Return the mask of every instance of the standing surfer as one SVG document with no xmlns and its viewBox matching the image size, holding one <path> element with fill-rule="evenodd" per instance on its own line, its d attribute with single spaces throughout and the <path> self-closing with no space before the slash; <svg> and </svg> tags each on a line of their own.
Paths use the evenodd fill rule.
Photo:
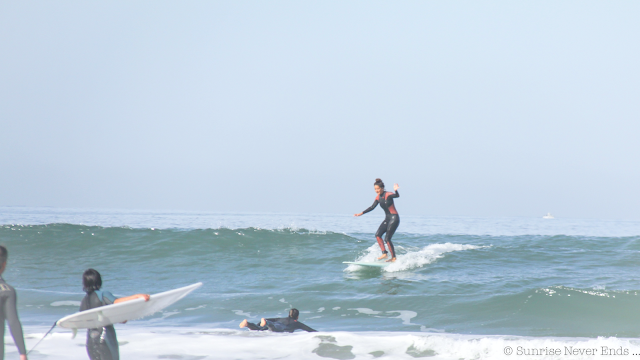
<svg viewBox="0 0 640 360">
<path fill-rule="evenodd" d="M 109 291 L 100 290 L 102 283 L 101 276 L 99 272 L 93 269 L 87 269 L 83 275 L 83 290 L 87 293 L 81 303 L 80 311 L 88 310 L 102 306 L 131 300 L 139 298 L 144 298 L 147 302 L 151 297 L 146 294 L 138 294 L 122 298 L 117 298 Z M 109 325 L 101 328 L 88 329 L 86 345 L 88 354 L 91 360 L 119 360 L 119 349 L 115 330 L 113 325 Z"/>
<path fill-rule="evenodd" d="M 399 225 L 400 221 L 399 215 L 394 205 L 393 198 L 399 198 L 398 188 L 399 188 L 398 184 L 394 184 L 394 189 L 395 193 L 389 192 L 385 192 L 385 188 L 384 184 L 380 178 L 376 178 L 374 185 L 374 189 L 377 194 L 373 204 L 369 208 L 358 214 L 354 214 L 354 216 L 360 216 L 373 210 L 379 203 L 385 213 L 385 219 L 381 224 L 376 233 L 376 238 L 383 254 L 377 259 L 380 260 L 386 258 L 388 253 L 385 248 L 384 243 L 385 241 L 387 244 L 392 257 L 386 262 L 392 262 L 396 260 L 396 254 L 391 239 L 396 230 Z M 386 233 L 383 243 L 382 235 Z"/>
<path fill-rule="evenodd" d="M 0 360 L 4 358 L 4 341 L 5 321 L 8 322 L 11 333 L 20 355 L 20 360 L 27 360 L 26 349 L 24 340 L 22 327 L 18 317 L 16 304 L 17 300 L 15 289 L 5 282 L 1 275 L 6 268 L 8 256 L 8 251 L 4 246 L 0 246 L 0 332 L 0 338 L 2 342 L 0 349 Z"/>
</svg>

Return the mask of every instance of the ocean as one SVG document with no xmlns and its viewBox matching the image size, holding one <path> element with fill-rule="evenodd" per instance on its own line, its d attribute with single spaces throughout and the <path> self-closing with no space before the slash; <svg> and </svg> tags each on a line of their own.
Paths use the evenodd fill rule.
<svg viewBox="0 0 640 360">
<path fill-rule="evenodd" d="M 380 251 L 373 235 L 384 216 L 380 209 L 356 219 L 351 214 L 279 214 L 0 207 L 0 242 L 9 248 L 9 262 L 3 278 L 18 291 L 18 310 L 26 335 L 27 349 L 31 349 L 57 319 L 77 311 L 83 295 L 81 280 L 83 271 L 92 267 L 102 273 L 103 287 L 120 297 L 137 293 L 156 293 L 198 282 L 205 284 L 192 294 L 152 317 L 116 325 L 122 359 L 418 359 L 558 359 L 637 358 L 640 353 L 640 222 L 584 219 L 497 218 L 403 216 L 394 240 L 399 261 L 381 270 L 346 264 L 342 261 L 372 261 Z M 87 359 L 82 329 L 74 340 L 69 330 L 57 328 L 30 354 L 29 359 Z M 300 321 L 320 332 L 285 334 L 248 331 L 237 326 L 245 318 L 256 323 L 262 317 L 285 317 L 291 307 L 300 309 Z M 9 332 L 4 339 L 7 358 L 18 358 Z"/>
</svg>

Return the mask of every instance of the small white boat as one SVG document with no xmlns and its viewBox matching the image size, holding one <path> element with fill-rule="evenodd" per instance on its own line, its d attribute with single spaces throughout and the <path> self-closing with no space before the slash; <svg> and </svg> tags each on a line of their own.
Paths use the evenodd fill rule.
<svg viewBox="0 0 640 360">
<path fill-rule="evenodd" d="M 551 215 L 551 213 L 546 213 L 548 214 L 542 217 L 544 219 L 554 219 L 554 217 L 555 216 Z"/>
</svg>

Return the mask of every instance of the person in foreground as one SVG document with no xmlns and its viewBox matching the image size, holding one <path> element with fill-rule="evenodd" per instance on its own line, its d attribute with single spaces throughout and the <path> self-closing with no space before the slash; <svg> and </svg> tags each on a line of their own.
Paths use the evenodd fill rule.
<svg viewBox="0 0 640 360">
<path fill-rule="evenodd" d="M 23 334 L 22 327 L 18 317 L 17 308 L 17 296 L 14 288 L 5 282 L 1 275 L 5 271 L 8 258 L 8 251 L 5 246 L 0 246 L 0 326 L 0 338 L 3 342 L 0 348 L 0 360 L 4 359 L 4 342 L 5 320 L 8 322 L 11 333 L 20 355 L 20 360 L 27 360 L 26 349 Z"/>
<path fill-rule="evenodd" d="M 106 305 L 119 303 L 139 298 L 144 298 L 147 302 L 151 297 L 146 294 L 138 294 L 127 297 L 117 298 L 109 291 L 100 290 L 102 283 L 101 276 L 99 272 L 93 269 L 87 269 L 83 275 L 83 290 L 87 293 L 81 302 L 80 311 L 84 311 Z M 119 349 L 115 330 L 113 324 L 102 328 L 87 329 L 87 336 L 86 347 L 90 360 L 119 360 Z"/>
<path fill-rule="evenodd" d="M 400 223 L 399 215 L 394 205 L 393 199 L 399 197 L 398 191 L 399 187 L 398 184 L 394 184 L 394 193 L 390 192 L 385 192 L 385 188 L 384 184 L 380 178 L 376 178 L 374 185 L 374 189 L 377 194 L 373 204 L 369 208 L 358 214 L 354 214 L 354 216 L 361 216 L 373 210 L 379 203 L 385 214 L 385 219 L 381 224 L 377 231 L 375 236 L 383 254 L 377 259 L 380 260 L 386 258 L 388 253 L 385 248 L 382 237 L 382 235 L 386 233 L 384 242 L 387 243 L 391 257 L 387 262 L 391 262 L 396 261 L 396 256 L 394 247 L 391 241 L 392 237 Z"/>
<path fill-rule="evenodd" d="M 251 330 L 257 330 L 259 331 L 270 330 L 274 332 L 287 332 L 291 333 L 298 329 L 310 332 L 317 332 L 317 331 L 298 321 L 299 312 L 296 308 L 291 309 L 287 318 L 276 318 L 268 319 L 262 318 L 259 326 L 246 320 L 248 319 L 243 320 L 239 325 L 240 328 L 248 327 Z"/>
</svg>

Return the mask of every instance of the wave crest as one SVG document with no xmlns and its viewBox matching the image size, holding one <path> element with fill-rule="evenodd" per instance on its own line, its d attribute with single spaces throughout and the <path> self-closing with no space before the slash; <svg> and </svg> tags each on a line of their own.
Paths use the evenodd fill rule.
<svg viewBox="0 0 640 360">
<path fill-rule="evenodd" d="M 387 272 L 397 272 L 409 270 L 422 267 L 433 262 L 438 259 L 444 257 L 446 253 L 469 250 L 473 250 L 485 247 L 466 244 L 456 244 L 447 242 L 447 243 L 430 244 L 421 249 L 417 248 L 407 248 L 400 246 L 396 246 L 397 260 L 383 269 Z M 379 246 L 375 244 L 366 249 L 365 254 L 355 260 L 358 262 L 375 262 L 380 252 Z M 349 265 L 345 271 L 355 271 L 362 268 L 357 265 Z"/>
</svg>

